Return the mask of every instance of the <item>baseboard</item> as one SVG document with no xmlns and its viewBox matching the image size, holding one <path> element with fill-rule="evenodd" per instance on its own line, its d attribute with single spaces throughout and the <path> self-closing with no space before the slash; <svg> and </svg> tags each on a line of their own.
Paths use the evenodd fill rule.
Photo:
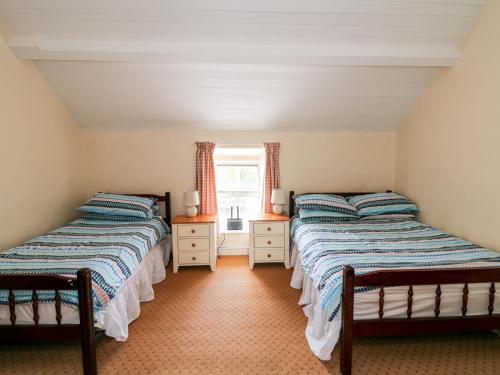
<svg viewBox="0 0 500 375">
<path fill-rule="evenodd" d="M 249 251 L 248 248 L 220 248 L 218 251 L 219 255 L 226 256 L 235 256 L 248 255 Z"/>
<path fill-rule="evenodd" d="M 235 256 L 248 255 L 249 251 L 249 237 L 248 233 L 221 233 L 218 237 L 218 243 L 219 249 L 218 254 L 226 256 Z"/>
</svg>

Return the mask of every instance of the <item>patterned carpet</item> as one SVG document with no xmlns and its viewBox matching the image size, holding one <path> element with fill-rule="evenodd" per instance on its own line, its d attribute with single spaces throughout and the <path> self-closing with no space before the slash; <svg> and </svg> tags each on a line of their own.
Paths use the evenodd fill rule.
<svg viewBox="0 0 500 375">
<path fill-rule="evenodd" d="M 257 265 L 253 271 L 248 270 L 246 257 L 224 257 L 218 261 L 218 269 L 214 274 L 207 268 L 181 268 L 178 274 L 169 273 L 167 279 L 156 287 L 156 300 L 143 305 L 141 317 L 131 325 L 129 342 L 119 343 L 105 337 L 99 340 L 97 348 L 99 374 L 338 374 L 338 349 L 334 353 L 334 358 L 328 363 L 320 362 L 310 351 L 304 335 L 306 320 L 297 302 L 301 293 L 289 287 L 291 272 L 280 265 Z M 490 333 L 478 334 L 437 336 L 427 338 L 369 339 L 355 339 L 353 374 L 500 374 L 500 338 Z M 79 344 L 72 342 L 65 344 L 54 344 L 0 347 L 0 374 L 76 374 L 81 372 Z"/>
</svg>

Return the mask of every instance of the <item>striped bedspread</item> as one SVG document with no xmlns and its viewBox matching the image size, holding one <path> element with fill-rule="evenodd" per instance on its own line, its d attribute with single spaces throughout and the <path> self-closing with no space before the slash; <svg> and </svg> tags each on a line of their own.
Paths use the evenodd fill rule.
<svg viewBox="0 0 500 375">
<path fill-rule="evenodd" d="M 450 234 L 411 219 L 361 221 L 330 224 L 305 222 L 296 217 L 292 222 L 291 235 L 297 247 L 304 270 L 311 279 L 319 295 L 321 305 L 332 321 L 340 310 L 343 279 L 342 271 L 344 265 L 353 265 L 356 275 L 384 269 L 407 269 L 500 267 L 500 254 L 480 247 Z M 367 291 L 367 288 L 356 288 L 355 293 Z"/>
<path fill-rule="evenodd" d="M 164 238 L 168 229 L 164 221 L 156 216 L 153 220 L 137 222 L 97 221 L 80 219 L 60 228 L 31 240 L 19 246 L 4 252 L 0 253 L 0 274 L 26 274 L 55 275 L 75 277 L 78 269 L 87 267 L 92 270 L 94 310 L 98 311 L 114 297 L 119 289 L 157 242 Z M 77 291 L 60 291 L 62 303 L 77 306 L 78 301 Z M 15 303 L 27 303 L 32 301 L 32 291 L 15 291 Z M 55 291 L 38 291 L 39 302 L 53 302 L 55 298 Z M 8 304 L 8 291 L 0 291 L 0 304 Z"/>
</svg>

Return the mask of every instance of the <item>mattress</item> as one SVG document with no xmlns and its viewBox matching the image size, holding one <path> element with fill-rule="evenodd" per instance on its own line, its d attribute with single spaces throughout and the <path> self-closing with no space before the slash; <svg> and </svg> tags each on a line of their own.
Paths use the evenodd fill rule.
<svg viewBox="0 0 500 375">
<path fill-rule="evenodd" d="M 308 319 L 306 330 L 306 335 L 310 348 L 317 357 L 323 360 L 330 360 L 332 352 L 338 340 L 341 326 L 341 307 L 332 315 L 332 309 L 326 306 L 321 294 L 321 286 L 325 287 L 327 279 L 303 266 L 303 259 L 307 259 L 304 253 L 310 250 L 307 244 L 319 244 L 318 251 L 325 255 L 335 251 L 329 247 L 327 240 L 329 229 L 338 224 L 328 224 L 314 234 L 309 233 L 310 237 L 308 241 L 295 235 L 292 248 L 291 261 L 294 267 L 291 283 L 292 287 L 303 290 L 299 303 Z M 384 318 L 406 318 L 407 308 L 408 287 L 398 287 L 384 288 Z M 358 320 L 378 318 L 379 302 L 379 289 L 369 290 L 357 291 L 354 296 L 354 319 Z M 433 317 L 436 286 L 413 286 L 413 293 L 412 317 Z M 440 316 L 461 316 L 463 283 L 458 285 L 442 285 Z M 481 315 L 487 313 L 489 291 L 490 283 L 482 284 L 469 284 L 469 298 L 467 315 Z M 365 239 L 362 244 L 368 248 L 374 244 Z M 500 297 L 500 289 L 497 285 L 496 300 Z M 495 313 L 500 313 L 500 304 L 496 304 Z M 365 255 L 366 259 L 365 264 L 370 262 L 370 255 Z M 324 284 L 318 285 L 318 280 L 322 280 Z M 423 224 L 416 222 L 415 227 Z M 339 256 L 338 252 L 331 257 Z"/>
<path fill-rule="evenodd" d="M 132 274 L 125 282 L 111 301 L 105 306 L 95 313 L 95 327 L 103 330 L 106 335 L 111 337 L 118 341 L 126 341 L 128 337 L 128 325 L 140 316 L 140 303 L 154 300 L 154 292 L 153 285 L 164 280 L 166 276 L 165 267 L 170 260 L 172 247 L 170 234 L 152 248 Z M 55 302 L 47 302 L 39 304 L 40 324 L 56 324 Z M 16 324 L 21 325 L 33 324 L 33 313 L 31 304 L 16 304 Z M 62 324 L 79 324 L 79 312 L 77 307 L 63 303 L 61 307 L 62 319 Z M 10 316 L 9 307 L 5 305 L 0 305 L 0 325 L 10 324 Z"/>
</svg>

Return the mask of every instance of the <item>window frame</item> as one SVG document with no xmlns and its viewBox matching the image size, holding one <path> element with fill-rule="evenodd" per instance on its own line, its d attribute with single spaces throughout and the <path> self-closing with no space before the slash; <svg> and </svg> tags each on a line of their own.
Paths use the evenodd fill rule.
<svg viewBox="0 0 500 375">
<path fill-rule="evenodd" d="M 225 152 L 218 157 L 217 152 L 215 154 L 214 161 L 216 172 L 216 180 L 217 178 L 217 168 L 220 166 L 233 166 L 237 167 L 252 166 L 257 167 L 257 174 L 258 184 L 256 190 L 224 190 L 219 188 L 219 184 L 216 182 L 216 194 L 249 193 L 257 193 L 257 203 L 258 201 L 257 215 L 261 215 L 264 210 L 263 200 L 264 196 L 265 157 L 265 152 L 263 147 L 247 147 L 243 146 L 239 147 L 232 147 L 217 146 L 218 148 L 223 149 L 229 148 L 238 150 L 235 154 L 227 153 Z M 244 222 L 244 230 L 240 231 L 230 231 L 225 227 L 225 223 L 220 222 L 219 231 L 223 233 L 244 233 L 248 232 L 248 217 Z M 254 150 L 258 148 L 260 152 L 250 152 L 246 156 L 243 150 L 248 149 Z M 222 220 L 222 216 L 218 213 L 218 220 Z"/>
</svg>

